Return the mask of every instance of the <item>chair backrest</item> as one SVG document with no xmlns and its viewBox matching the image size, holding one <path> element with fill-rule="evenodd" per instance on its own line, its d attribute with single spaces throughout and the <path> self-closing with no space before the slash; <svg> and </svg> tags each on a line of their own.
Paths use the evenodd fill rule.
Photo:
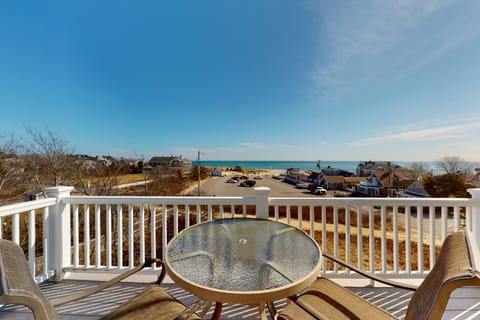
<svg viewBox="0 0 480 320">
<path fill-rule="evenodd" d="M 16 243 L 6 240 L 0 239 L 0 304 L 21 304 L 31 309 L 36 320 L 52 320 L 59 319 L 58 313 L 34 281 L 28 267 L 28 263 L 22 249 Z"/>
<path fill-rule="evenodd" d="M 443 244 L 435 265 L 414 294 L 408 306 L 405 320 L 418 319 L 440 319 L 445 310 L 449 298 L 452 291 L 460 287 L 472 285 L 476 286 L 480 286 L 480 282 L 478 268 L 475 264 L 477 248 L 466 233 L 462 231 L 450 234 L 445 240 Z"/>
</svg>

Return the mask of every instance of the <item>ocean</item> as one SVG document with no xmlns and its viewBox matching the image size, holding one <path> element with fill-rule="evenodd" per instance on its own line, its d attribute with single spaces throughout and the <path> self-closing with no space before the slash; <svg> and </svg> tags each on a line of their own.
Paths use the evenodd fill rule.
<svg viewBox="0 0 480 320">
<path fill-rule="evenodd" d="M 297 168 L 301 170 L 318 170 L 317 164 L 319 164 L 321 168 L 325 168 L 329 166 L 333 168 L 346 170 L 348 171 L 355 172 L 358 164 L 365 162 L 363 161 L 287 161 L 237 161 L 233 160 L 229 161 L 224 161 L 200 160 L 201 166 L 210 167 L 222 167 L 233 168 L 236 166 L 246 169 L 261 169 L 284 170 L 291 168 Z M 391 161 L 391 163 L 405 167 L 409 167 L 413 162 L 401 161 Z M 433 163 L 425 163 L 429 165 L 433 168 Z M 192 161 L 195 166 L 198 161 Z M 377 161 L 381 163 L 385 161 Z"/>
</svg>

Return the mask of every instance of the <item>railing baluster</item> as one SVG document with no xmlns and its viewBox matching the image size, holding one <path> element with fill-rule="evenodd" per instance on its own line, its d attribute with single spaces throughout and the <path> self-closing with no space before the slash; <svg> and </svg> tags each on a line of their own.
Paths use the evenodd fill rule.
<svg viewBox="0 0 480 320">
<path fill-rule="evenodd" d="M 406 269 L 405 271 L 410 274 L 411 272 L 411 262 L 412 264 L 411 257 L 411 207 L 406 205 L 405 210 L 405 259 Z"/>
<path fill-rule="evenodd" d="M 297 210 L 298 224 L 298 228 L 301 229 L 302 229 L 302 222 L 303 218 L 302 217 L 302 213 L 303 207 L 301 206 L 297 206 Z"/>
<path fill-rule="evenodd" d="M 386 218 L 387 210 L 386 206 L 381 206 L 381 240 L 381 269 L 383 273 L 386 273 L 387 269 L 387 250 L 386 241 L 387 237 L 386 230 Z"/>
<path fill-rule="evenodd" d="M 84 207 L 84 259 L 84 264 L 87 269 L 90 265 L 90 217 L 89 204 L 85 204 Z"/>
<path fill-rule="evenodd" d="M 173 224 L 174 231 L 174 235 L 177 235 L 179 230 L 178 219 L 179 221 L 178 209 L 178 205 L 175 204 L 173 208 L 173 220 L 174 226 Z"/>
<path fill-rule="evenodd" d="M 28 257 L 29 269 L 32 276 L 33 277 L 35 277 L 36 273 L 35 268 L 36 264 L 35 260 L 36 256 L 35 245 L 36 245 L 36 241 L 35 214 L 35 210 L 30 210 L 28 214 Z"/>
<path fill-rule="evenodd" d="M 145 260 L 145 204 L 140 204 L 139 230 L 140 254 L 139 259 L 142 264 Z"/>
<path fill-rule="evenodd" d="M 447 208 L 446 206 L 442 206 L 441 209 L 441 218 L 442 216 L 441 223 L 441 237 L 442 243 L 445 238 L 446 238 L 448 230 L 448 213 Z"/>
<path fill-rule="evenodd" d="M 95 265 L 98 269 L 101 265 L 101 236 L 100 215 L 100 205 L 96 204 L 95 207 L 95 222 L 94 220 L 95 226 Z"/>
<path fill-rule="evenodd" d="M 76 203 L 73 207 L 73 231 L 72 229 L 73 237 L 73 263 L 74 267 L 79 267 L 79 257 L 80 253 L 79 252 L 80 248 L 79 241 L 79 207 Z"/>
<path fill-rule="evenodd" d="M 314 208 L 315 207 L 311 206 L 309 208 L 310 229 L 310 235 L 313 239 L 314 238 L 315 232 L 315 221 L 314 212 Z"/>
<path fill-rule="evenodd" d="M 20 244 L 20 221 L 19 219 L 20 215 L 19 213 L 12 215 L 12 241 L 16 243 L 16 244 Z"/>
<path fill-rule="evenodd" d="M 150 214 L 151 212 L 150 219 L 150 231 L 151 247 L 150 256 L 151 258 L 155 258 L 157 257 L 156 250 L 156 231 L 157 233 L 156 224 L 156 206 L 152 205 L 148 208 L 150 208 Z M 186 206 L 188 210 L 188 208 L 190 207 Z"/>
<path fill-rule="evenodd" d="M 106 245 L 105 243 L 106 251 L 106 264 L 107 268 L 111 268 L 112 266 L 112 207 L 109 203 L 106 207 L 106 228 L 105 226 L 106 234 Z"/>
<path fill-rule="evenodd" d="M 345 210 L 345 261 L 350 265 L 351 257 L 350 249 L 351 245 L 350 236 L 351 236 L 350 231 L 351 226 L 350 215 L 350 207 L 346 205 Z M 348 274 L 350 271 L 348 268 L 347 270 Z"/>
<path fill-rule="evenodd" d="M 362 210 L 363 210 L 361 206 L 357 206 L 357 263 L 357 267 L 362 270 L 363 270 L 363 241 L 362 226 L 363 214 Z"/>
<path fill-rule="evenodd" d="M 201 223 L 201 206 L 198 204 L 197 203 L 196 210 L 197 220 L 197 224 Z"/>
<path fill-rule="evenodd" d="M 45 277 L 48 275 L 48 265 L 49 263 L 48 258 L 49 254 L 48 245 L 49 247 L 48 235 L 50 231 L 47 225 L 47 221 L 49 216 L 49 208 L 45 207 L 42 212 L 42 216 L 43 240 L 43 268 L 42 272 Z"/>
<path fill-rule="evenodd" d="M 460 216 L 459 207 L 455 206 L 454 209 L 454 232 L 458 232 L 460 229 Z"/>
<path fill-rule="evenodd" d="M 117 239 L 118 237 L 117 244 L 117 264 L 119 268 L 123 268 L 123 206 L 118 204 L 117 209 Z"/>
<path fill-rule="evenodd" d="M 333 244 L 334 250 L 334 256 L 338 257 L 339 238 L 339 232 L 338 227 L 339 229 L 338 222 L 338 208 L 339 207 L 335 206 L 333 208 L 333 214 L 334 234 L 334 246 Z M 338 271 L 338 264 L 334 264 L 334 272 L 337 273 Z"/>
<path fill-rule="evenodd" d="M 423 207 L 421 206 L 417 206 L 417 242 L 418 248 L 417 246 L 417 251 L 418 269 L 419 273 L 423 274 L 424 267 L 423 246 Z"/>
<path fill-rule="evenodd" d="M 399 274 L 399 238 L 398 217 L 398 206 L 394 206 L 393 208 L 392 217 L 392 221 L 393 243 L 393 270 L 395 274 Z"/>
<path fill-rule="evenodd" d="M 436 244 L 435 215 L 436 215 L 435 210 L 436 208 L 433 206 L 429 206 L 429 253 L 430 257 L 429 262 L 429 269 L 431 270 L 435 262 L 436 250 Z"/>
<path fill-rule="evenodd" d="M 135 264 L 134 259 L 134 209 L 133 205 L 129 205 L 128 208 L 128 262 L 129 260 L 128 265 L 131 269 Z"/>
<path fill-rule="evenodd" d="M 369 242 L 369 271 L 373 273 L 375 270 L 375 247 L 374 226 L 374 207 L 370 205 L 369 212 Z"/>
<path fill-rule="evenodd" d="M 290 226 L 291 222 L 291 208 L 289 204 L 286 208 L 287 224 L 289 224 Z"/>
<path fill-rule="evenodd" d="M 190 225 L 190 205 L 185 205 L 185 228 L 188 228 Z"/>
<path fill-rule="evenodd" d="M 472 213 L 472 208 L 470 207 L 465 207 L 464 209 L 465 211 L 466 227 L 469 231 L 473 232 Z"/>
<path fill-rule="evenodd" d="M 166 204 L 162 204 L 162 256 L 163 260 L 166 256 L 168 239 L 167 236 L 168 229 L 167 228 L 167 208 Z M 197 205 L 197 223 L 199 220 L 200 212 L 199 214 L 200 207 L 201 206 Z"/>
<path fill-rule="evenodd" d="M 326 206 L 320 206 L 321 210 L 322 228 L 322 241 L 321 248 L 323 252 L 327 252 L 327 230 L 326 211 Z M 323 270 L 326 270 L 326 259 L 323 259 Z"/>
</svg>

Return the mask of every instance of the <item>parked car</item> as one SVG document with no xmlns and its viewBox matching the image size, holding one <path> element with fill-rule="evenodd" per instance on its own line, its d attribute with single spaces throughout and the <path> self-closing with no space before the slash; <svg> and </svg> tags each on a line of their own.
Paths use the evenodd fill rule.
<svg viewBox="0 0 480 320">
<path fill-rule="evenodd" d="M 240 186 L 245 187 L 253 187 L 256 183 L 256 181 L 252 180 L 245 180 L 240 183 Z"/>
<path fill-rule="evenodd" d="M 312 193 L 318 195 L 325 195 L 327 194 L 327 190 L 322 187 L 315 187 L 317 188 L 313 189 Z"/>
<path fill-rule="evenodd" d="M 296 186 L 297 189 L 308 189 L 309 185 L 309 183 L 301 182 L 299 183 L 297 183 Z"/>
</svg>

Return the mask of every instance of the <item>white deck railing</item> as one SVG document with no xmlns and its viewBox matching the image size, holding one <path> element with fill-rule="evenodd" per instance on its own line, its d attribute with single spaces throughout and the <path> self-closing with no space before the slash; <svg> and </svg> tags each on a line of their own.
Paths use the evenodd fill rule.
<svg viewBox="0 0 480 320">
<path fill-rule="evenodd" d="M 392 278 L 423 278 L 435 261 L 436 253 L 443 240 L 449 233 L 467 228 L 480 237 L 480 189 L 470 189 L 471 199 L 447 198 L 402 199 L 398 198 L 330 198 L 326 197 L 298 198 L 269 197 L 269 188 L 256 188 L 256 197 L 103 197 L 70 196 L 71 187 L 56 187 L 46 190 L 50 198 L 0 207 L 0 238 L 8 238 L 24 246 L 28 256 L 31 271 L 40 281 L 54 274 L 60 280 L 66 272 L 77 271 L 83 272 L 129 268 L 151 256 L 164 257 L 166 245 L 171 238 L 184 228 L 190 225 L 218 218 L 253 215 L 257 217 L 279 220 L 303 229 L 318 241 L 323 250 L 363 269 Z M 323 273 L 337 277 L 353 276 L 337 265 L 324 262 Z"/>
</svg>

